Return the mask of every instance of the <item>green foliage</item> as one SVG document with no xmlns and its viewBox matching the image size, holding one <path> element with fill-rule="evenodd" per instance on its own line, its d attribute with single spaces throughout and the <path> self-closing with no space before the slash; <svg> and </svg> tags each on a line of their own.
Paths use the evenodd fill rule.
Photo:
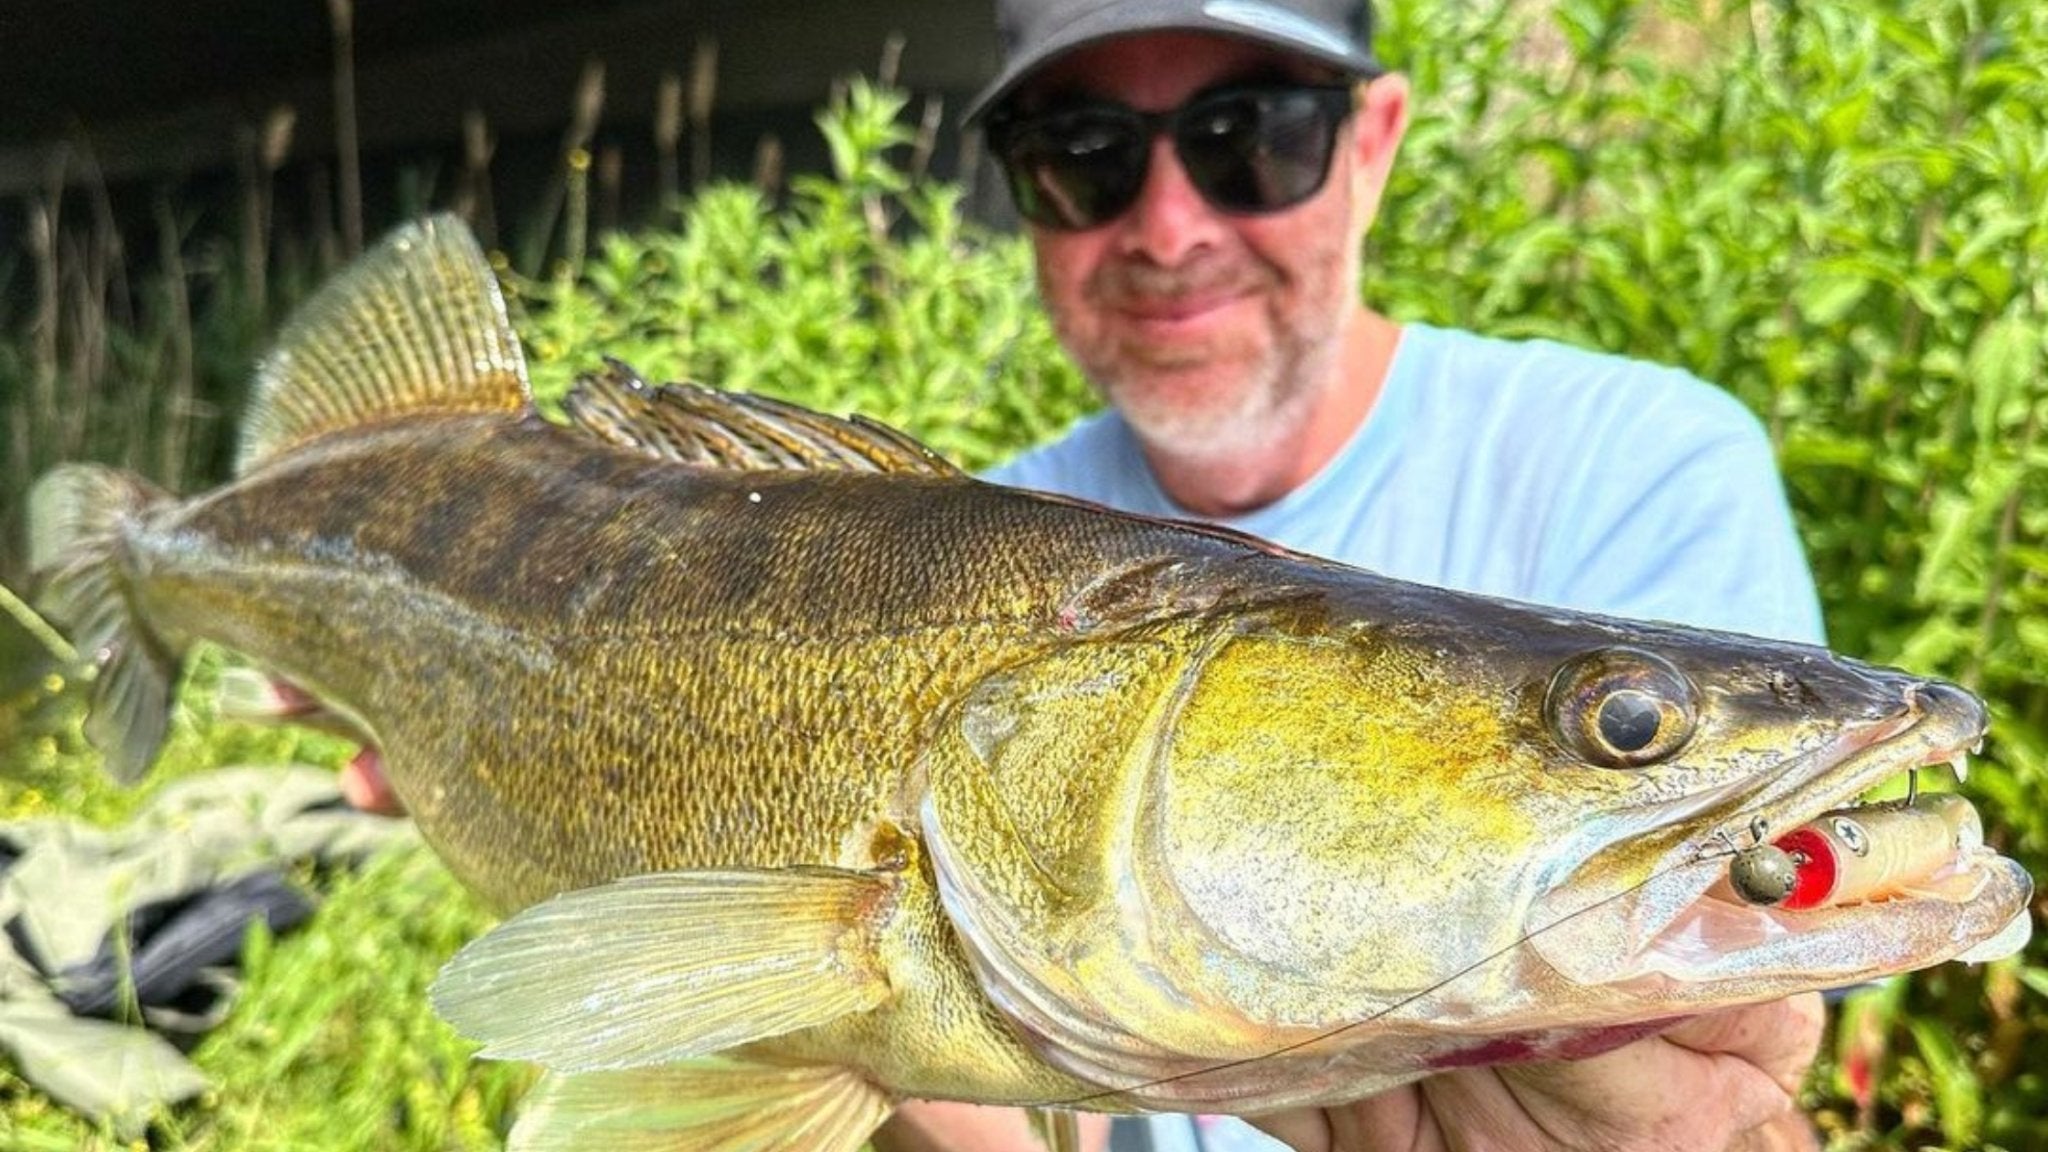
<svg viewBox="0 0 2048 1152">
<path fill-rule="evenodd" d="M 1615 0 L 1568 0 L 1555 6 L 1407 0 L 1387 5 L 1383 54 L 1416 79 L 1419 111 L 1374 237 L 1367 295 L 1396 316 L 1564 340 L 1682 365 L 1731 389 L 1764 418 L 1776 442 L 1838 650 L 1959 679 L 1992 703 L 1993 733 L 1968 787 L 1989 809 L 1993 835 L 2042 876 L 2048 856 L 2048 394 L 2048 111 L 2048 9 L 2025 2 L 1638 4 Z M 1818 1099 L 1846 1146 L 2048 1147 L 2041 1068 L 2048 1066 L 2042 943 L 2020 963 L 1915 978 L 1884 1023 L 1871 1100 Z"/>
<path fill-rule="evenodd" d="M 525 1067 L 471 1061 L 474 1046 L 459 1039 L 425 1009 L 427 988 L 443 962 L 490 921 L 424 848 L 388 853 L 334 886 L 311 930 L 264 944 L 247 965 L 249 992 L 223 1028 L 208 1036 L 193 1056 L 225 1088 L 219 1108 L 171 1131 L 194 1147 L 250 1149 L 492 1149 L 501 1145 L 504 1118 L 531 1076 Z M 303 1106 L 308 1099 L 326 1102 L 317 1109 Z"/>
<path fill-rule="evenodd" d="M 206 1037 L 189 1055 L 215 1088 L 194 1105 L 166 1112 L 152 1126 L 149 1146 L 163 1151 L 321 1149 L 438 1152 L 500 1148 L 510 1106 L 531 1078 L 524 1067 L 472 1061 L 473 1049 L 432 1016 L 425 991 L 441 964 L 491 919 L 424 848 L 416 844 L 386 852 L 352 875 L 300 874 L 295 880 L 320 892 L 320 910 L 306 926 L 278 940 L 258 930 L 244 949 L 240 997 L 224 1025 Z M 222 657 L 207 649 L 186 676 L 164 753 L 144 788 L 131 791 L 113 786 L 79 731 L 85 693 L 56 678 L 39 706 L 0 751 L 0 821 L 59 813 L 111 824 L 129 818 L 162 784 L 225 764 L 297 762 L 339 766 L 354 746 L 330 735 L 217 720 L 212 714 Z M 0 1063 L 0 1149 L 108 1149 L 128 1146 L 39 1095 Z"/>
<path fill-rule="evenodd" d="M 244 991 L 226 1022 L 189 1055 L 216 1088 L 195 1105 L 167 1112 L 152 1128 L 151 1147 L 170 1152 L 227 1149 L 411 1150 L 441 1152 L 500 1148 L 510 1107 L 531 1079 L 525 1067 L 472 1061 L 473 1046 L 456 1037 L 426 1009 L 426 990 L 442 962 L 489 922 L 423 847 L 383 853 L 361 872 L 335 880 L 310 925 L 276 941 L 258 930 L 244 951 Z M 113 1150 L 122 1144 L 41 1098 L 6 1071 L 0 1071 L 0 1147 Z"/>
<path fill-rule="evenodd" d="M 1058 352 L 1047 322 L 1030 295 L 1029 253 L 1015 241 L 998 241 L 961 220 L 957 185 L 910 182 L 899 158 L 910 137 L 899 121 L 905 98 L 856 80 L 818 118 L 836 166 L 836 178 L 804 177 L 794 182 L 792 205 L 778 212 L 748 186 L 718 186 L 685 205 L 675 227 L 607 238 L 577 279 L 513 280 L 538 395 L 552 403 L 603 354 L 625 361 L 650 380 L 699 379 L 730 389 L 760 392 L 834 412 L 856 411 L 901 427 L 965 467 L 983 467 L 1062 428 L 1094 402 L 1084 383 Z"/>
<path fill-rule="evenodd" d="M 1570 341 L 1681 365 L 1734 391 L 1760 415 L 1774 437 L 1839 650 L 1961 679 L 1992 702 L 1995 730 L 1969 781 L 1997 841 L 2048 876 L 2048 382 L 2048 8 L 2022 0 L 1901 0 L 1900 4 L 1588 0 L 1385 0 L 1381 54 L 1414 79 L 1416 117 L 1371 244 L 1366 297 L 1398 318 Z M 743 186 L 708 188 L 655 230 L 610 236 L 560 271 L 509 281 L 541 396 L 550 404 L 605 354 L 653 379 L 693 378 L 888 420 L 973 468 L 1050 435 L 1093 404 L 1032 301 L 1027 248 L 961 221 L 957 187 L 910 177 L 901 95 L 855 82 L 819 117 L 836 175 L 797 181 L 786 208 Z M 164 1120 L 162 1147 L 490 1147 L 520 1073 L 468 1065 L 419 995 L 436 962 L 483 921 L 434 866 L 412 856 L 343 882 L 308 932 L 261 943 L 244 1005 L 197 1054 L 222 1090 Z M 2048 1147 L 2048 939 L 2014 959 L 1976 969 L 1948 966 L 1851 997 L 1806 1098 L 1836 1148 Z M 61 810 L 117 819 L 133 802 L 103 786 L 77 734 L 77 699 L 57 677 L 0 706 L 0 814 Z M 210 372 L 244 373 L 259 309 L 172 331 L 139 327 L 134 379 L 157 381 L 179 346 Z M 173 770 L 260 756 L 338 758 L 339 748 L 206 721 L 202 704 L 172 730 Z M 30 1094 L 0 1079 L 0 1142 L 29 1147 L 108 1146 Z M 26 341 L 0 347 L 0 400 L 44 423 L 8 441 L 42 452 L 48 372 Z M 223 260 L 191 273 L 223 278 L 211 301 L 237 296 Z"/>
</svg>

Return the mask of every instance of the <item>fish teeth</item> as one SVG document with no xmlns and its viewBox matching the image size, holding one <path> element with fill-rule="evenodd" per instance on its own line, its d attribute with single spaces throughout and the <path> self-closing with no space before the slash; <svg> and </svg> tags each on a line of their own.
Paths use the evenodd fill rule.
<svg viewBox="0 0 2048 1152">
<path fill-rule="evenodd" d="M 1948 762 L 1958 784 L 1966 781 L 1968 773 L 1968 754 L 1962 751 L 1957 751 Z"/>
</svg>

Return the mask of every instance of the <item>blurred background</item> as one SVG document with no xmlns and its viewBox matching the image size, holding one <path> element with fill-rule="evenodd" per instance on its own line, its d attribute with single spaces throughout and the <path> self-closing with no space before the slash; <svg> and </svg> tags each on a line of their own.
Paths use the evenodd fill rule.
<svg viewBox="0 0 2048 1152">
<path fill-rule="evenodd" d="M 0 792 L 0 822 L 63 815 L 114 824 L 151 795 L 111 789 L 78 732 L 81 693 L 68 654 L 26 599 L 20 506 L 32 478 L 62 459 L 107 459 L 187 492 L 224 478 L 252 362 L 296 300 L 391 224 L 433 209 L 463 213 L 494 250 L 544 401 L 609 354 L 655 379 L 691 377 L 892 421 L 974 467 L 1050 435 L 1095 403 L 1055 346 L 1032 297 L 1028 257 L 957 110 L 995 64 L 989 11 L 957 0 L 546 3 L 538 0 L 0 3 Z M 1958 679 L 1991 702 L 1994 731 L 1967 785 L 2002 848 L 2048 873 L 2048 212 L 2048 7 L 2025 0 L 1384 0 L 1380 54 L 1415 82 L 1417 116 L 1368 250 L 1363 293 L 1393 317 L 1559 339 L 1680 365 L 1732 391 L 1771 429 L 1839 651 Z M 485 921 L 428 857 L 399 852 L 356 874 L 305 878 L 324 898 L 308 928 L 254 951 L 238 1008 L 190 1054 L 215 1087 L 154 1119 L 143 1135 L 157 1148 L 486 1148 L 498 1146 L 523 1070 L 473 1064 L 424 1008 L 423 987 L 442 958 Z M 1978 970 L 1950 966 L 1850 998 L 1805 1100 L 1835 1148 L 2048 1148 L 2048 945 Z M 191 677 L 160 780 L 230 762 L 340 763 L 350 749 L 325 736 L 257 731 L 214 716 L 212 659 Z M 0 1064 L 0 1148 L 126 1147 L 128 1134 L 76 1118 Z"/>
<path fill-rule="evenodd" d="M 51 406 L 96 398 L 101 383 L 133 372 L 131 335 L 177 337 L 163 353 L 180 373 L 130 435 L 158 427 L 158 472 L 173 478 L 221 466 L 228 437 L 217 435 L 256 335 L 307 286 L 396 221 L 452 207 L 526 274 L 590 235 L 649 221 L 716 178 L 751 182 L 779 198 L 791 174 L 828 170 L 827 144 L 811 120 L 836 84 L 858 74 L 917 94 L 918 168 L 954 177 L 976 162 L 950 115 L 995 67 L 990 13 L 971 4 L 908 0 L 878 3 L 435 1 L 417 3 L 269 2 L 38 5 L 6 0 L 0 24 L 8 64 L 0 85 L 0 327 L 21 343 L 0 364 L 0 400 Z M 81 404 L 54 428 L 33 418 L 9 421 L 0 476 L 12 493 L 51 460 L 80 454 L 95 424 L 118 420 Z"/>
</svg>

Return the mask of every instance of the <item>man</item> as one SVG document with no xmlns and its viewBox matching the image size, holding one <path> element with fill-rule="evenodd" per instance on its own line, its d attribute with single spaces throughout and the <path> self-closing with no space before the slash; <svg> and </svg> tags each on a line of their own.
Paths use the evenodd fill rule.
<svg viewBox="0 0 2048 1152">
<path fill-rule="evenodd" d="M 1359 303 L 1360 252 L 1408 120 L 1407 84 L 1373 59 L 1365 0 L 997 0 L 1006 66 L 974 106 L 1031 234 L 1040 292 L 1063 345 L 1113 407 L 1061 439 L 996 470 L 991 478 L 1159 515 L 1205 517 L 1304 550 L 1420 582 L 1598 611 L 1818 642 L 1819 612 L 1768 445 L 1756 421 L 1728 396 L 1680 372 L 1546 344 L 1517 344 L 1391 321 Z M 1342 1108 L 1261 1118 L 1260 1127 L 1305 1151 L 1810 1148 L 1813 1136 L 1790 1102 L 1819 1037 L 1820 1005 L 1808 997 L 1700 1018 L 1590 1061 L 1452 1072 Z M 887 1147 L 1025 1148 L 1020 1117 L 956 1105 L 913 1105 L 881 1140 Z M 1247 1132 L 1155 1117 L 1151 1148 L 1273 1147 Z"/>
</svg>

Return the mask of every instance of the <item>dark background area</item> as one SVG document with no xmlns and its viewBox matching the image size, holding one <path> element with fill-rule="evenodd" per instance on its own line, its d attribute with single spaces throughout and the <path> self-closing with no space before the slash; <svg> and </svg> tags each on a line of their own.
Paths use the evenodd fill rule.
<svg viewBox="0 0 2048 1152">
<path fill-rule="evenodd" d="M 827 156 L 810 118 L 838 79 L 878 73 L 892 37 L 902 36 L 896 81 L 918 97 L 907 115 L 922 117 L 926 98 L 940 102 L 933 169 L 957 175 L 957 111 L 995 65 L 991 7 L 972 0 L 585 0 L 355 0 L 348 18 L 367 231 L 425 204 L 445 205 L 465 170 L 465 118 L 481 119 L 491 143 L 490 180 L 499 220 L 520 219 L 559 169 L 581 77 L 590 64 L 603 66 L 603 105 L 589 151 L 617 163 L 618 195 L 592 205 L 601 226 L 607 213 L 644 214 L 658 194 L 657 102 L 665 73 L 680 79 L 686 107 L 703 80 L 697 65 L 714 46 L 707 133 L 687 121 L 681 146 L 681 185 L 709 175 L 749 177 L 765 137 L 776 139 L 784 172 L 821 169 Z M 28 197 L 68 208 L 56 189 L 105 197 L 121 223 L 145 222 L 150 199 L 167 194 L 187 211 L 233 213 L 235 185 L 274 158 L 276 230 L 291 233 L 295 217 L 334 210 L 336 19 L 330 0 L 0 1 L 0 266 L 19 255 Z"/>
<path fill-rule="evenodd" d="M 677 221 L 677 199 L 712 180 L 753 180 L 774 203 L 787 203 L 792 178 L 831 166 L 815 116 L 852 77 L 886 80 L 909 98 L 898 120 L 917 139 L 890 156 L 902 170 L 964 180 L 970 215 L 1000 222 L 1008 204 L 958 125 L 958 111 L 996 69 L 990 0 L 345 0 L 0 0 L 0 581 L 22 576 L 22 502 L 32 478 L 65 459 L 98 459 L 133 469 L 179 491 L 223 476 L 251 366 L 275 327 L 310 288 L 395 224 L 431 211 L 458 210 L 517 274 L 534 278 L 578 265 L 608 229 Z"/>
</svg>

